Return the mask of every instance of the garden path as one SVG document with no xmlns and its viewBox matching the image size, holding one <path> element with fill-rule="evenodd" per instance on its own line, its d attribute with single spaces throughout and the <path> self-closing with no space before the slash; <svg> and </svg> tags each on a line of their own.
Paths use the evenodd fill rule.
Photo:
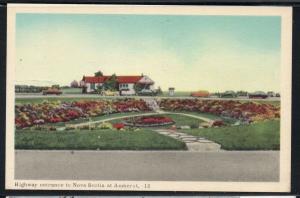
<svg viewBox="0 0 300 198">
<path fill-rule="evenodd" d="M 214 121 L 210 119 L 202 116 L 195 115 L 184 113 L 177 113 L 165 111 L 159 110 L 159 111 L 152 113 L 143 113 L 136 115 L 116 116 L 118 117 L 116 117 L 103 119 L 95 121 L 89 121 L 81 123 L 73 124 L 72 125 L 72 126 L 77 127 L 89 125 L 94 124 L 111 121 L 114 120 L 122 119 L 127 118 L 139 116 L 146 116 L 162 114 L 171 114 L 182 115 L 199 119 L 200 120 L 202 120 L 206 122 L 209 122 Z M 60 130 L 62 130 L 66 127 L 61 127 L 57 129 Z"/>
<path fill-rule="evenodd" d="M 178 112 L 177 113 L 171 112 L 165 112 L 164 110 L 160 109 L 159 105 L 158 105 L 156 100 L 153 98 L 145 98 L 143 99 L 150 109 L 158 113 L 163 114 L 173 114 L 182 115 L 198 119 L 200 119 L 206 122 L 211 122 L 212 120 L 208 118 L 201 116 L 194 115 L 186 113 L 182 113 Z"/>
<path fill-rule="evenodd" d="M 189 151 L 220 151 L 222 147 L 218 144 L 204 138 L 197 137 L 180 132 L 174 130 L 164 129 L 156 129 L 158 130 L 153 130 L 163 135 L 166 135 L 184 142 L 187 146 Z M 111 118 L 101 119 L 102 120 L 84 122 L 84 123 L 73 124 L 74 127 L 78 127 L 83 126 L 95 124 L 103 122 L 106 122 L 114 120 L 128 118 L 138 116 L 146 116 L 162 114 L 168 114 L 183 115 L 189 117 L 195 118 L 207 122 L 211 122 L 212 120 L 208 118 L 201 116 L 189 114 L 188 113 L 170 112 L 164 111 L 158 108 L 157 109 L 155 104 L 153 104 L 153 110 L 157 111 L 153 113 L 142 113 L 138 115 L 132 115 L 120 116 Z M 64 130 L 65 127 L 60 127 L 62 128 L 58 128 L 58 130 Z"/>
<path fill-rule="evenodd" d="M 185 133 L 179 132 L 175 130 L 165 129 L 158 129 L 154 131 L 158 132 L 160 134 L 168 136 L 179 140 L 184 142 L 187 146 L 188 150 L 193 151 L 222 151 L 221 149 L 221 145 L 214 142 L 201 137 L 196 137 Z"/>
</svg>

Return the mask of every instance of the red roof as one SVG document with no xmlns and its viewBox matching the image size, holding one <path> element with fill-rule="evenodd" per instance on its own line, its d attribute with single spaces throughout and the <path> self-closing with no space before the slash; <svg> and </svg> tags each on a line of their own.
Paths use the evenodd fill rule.
<svg viewBox="0 0 300 198">
<path fill-rule="evenodd" d="M 82 80 L 86 83 L 103 83 L 111 77 L 112 76 L 103 76 L 99 77 L 89 76 L 84 76 Z M 136 83 L 143 77 L 141 76 L 117 76 L 117 82 L 120 83 Z"/>
<path fill-rule="evenodd" d="M 120 83 L 136 83 L 143 77 L 141 76 L 117 76 L 117 82 Z"/>
<path fill-rule="evenodd" d="M 102 76 L 98 77 L 92 76 L 84 76 L 82 80 L 87 83 L 103 83 L 110 77 L 106 76 Z"/>
</svg>

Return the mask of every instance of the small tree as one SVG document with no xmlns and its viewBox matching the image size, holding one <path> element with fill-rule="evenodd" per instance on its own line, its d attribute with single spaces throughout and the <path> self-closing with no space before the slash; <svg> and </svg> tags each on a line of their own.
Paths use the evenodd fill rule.
<svg viewBox="0 0 300 198">
<path fill-rule="evenodd" d="M 99 85 L 96 87 L 96 93 L 101 94 L 103 90 L 103 86 Z"/>
<path fill-rule="evenodd" d="M 248 92 L 246 91 L 244 91 L 240 90 L 242 91 L 237 91 L 237 95 L 242 96 L 247 96 Z"/>
<path fill-rule="evenodd" d="M 99 77 L 104 75 L 103 74 L 100 70 L 95 73 L 94 74 L 95 77 Z"/>
<path fill-rule="evenodd" d="M 58 85 L 52 85 L 51 88 L 61 89 L 60 88 L 60 86 Z"/>
<path fill-rule="evenodd" d="M 73 88 L 77 88 L 79 85 L 77 81 L 75 80 L 71 82 L 70 87 Z"/>
<path fill-rule="evenodd" d="M 118 86 L 116 74 L 113 74 L 109 79 L 105 81 L 103 85 L 105 90 L 110 90 L 114 91 L 117 90 L 117 86 Z"/>
<path fill-rule="evenodd" d="M 139 92 L 145 87 L 141 84 L 138 83 L 134 85 L 134 89 L 137 94 Z"/>
<path fill-rule="evenodd" d="M 157 95 L 162 95 L 163 93 L 161 88 L 160 85 L 157 89 Z"/>
</svg>

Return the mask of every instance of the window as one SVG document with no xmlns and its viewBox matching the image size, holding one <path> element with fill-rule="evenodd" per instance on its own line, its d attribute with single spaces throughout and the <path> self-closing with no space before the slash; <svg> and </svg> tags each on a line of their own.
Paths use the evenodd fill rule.
<svg viewBox="0 0 300 198">
<path fill-rule="evenodd" d="M 120 84 L 120 88 L 128 88 L 128 84 Z"/>
<path fill-rule="evenodd" d="M 95 83 L 91 83 L 91 89 L 95 89 Z"/>
</svg>

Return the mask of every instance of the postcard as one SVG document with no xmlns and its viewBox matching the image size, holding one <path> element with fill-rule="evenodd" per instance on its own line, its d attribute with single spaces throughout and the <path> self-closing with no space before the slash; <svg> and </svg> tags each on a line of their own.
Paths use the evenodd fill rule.
<svg viewBox="0 0 300 198">
<path fill-rule="evenodd" d="M 8 39 L 7 53 L 6 160 L 6 189 L 55 190 L 164 191 L 290 192 L 291 172 L 291 95 L 292 7 L 252 6 L 217 6 L 105 5 L 9 4 L 7 33 Z"/>
</svg>

